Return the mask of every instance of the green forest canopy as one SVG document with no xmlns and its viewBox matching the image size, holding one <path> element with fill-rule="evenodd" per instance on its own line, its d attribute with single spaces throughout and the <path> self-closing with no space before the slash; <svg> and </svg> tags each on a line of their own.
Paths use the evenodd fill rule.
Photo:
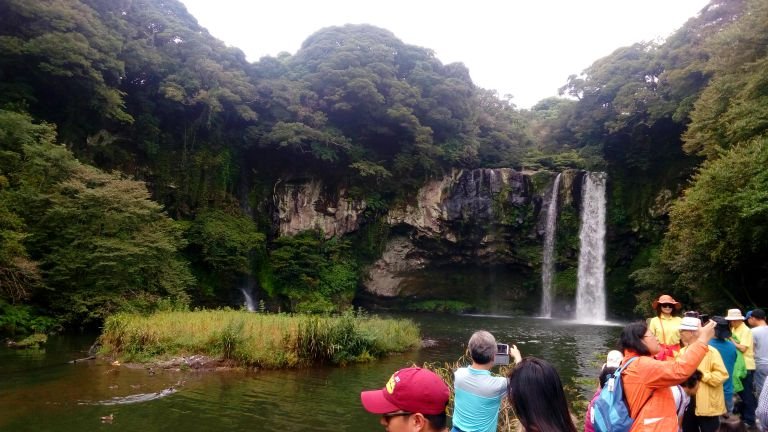
<svg viewBox="0 0 768 432">
<path fill-rule="evenodd" d="M 755 294 L 766 287 L 766 251 L 765 164 L 761 164 L 768 121 L 766 70 L 768 5 L 756 0 L 716 0 L 663 43 L 640 43 L 618 49 L 568 81 L 561 91 L 571 99 L 547 98 L 529 110 L 520 110 L 491 91 L 474 86 L 463 63 L 442 64 L 429 49 L 405 44 L 387 30 L 362 24 L 323 29 L 308 37 L 297 52 L 248 63 L 240 50 L 227 47 L 207 33 L 178 1 L 93 0 L 32 2 L 4 0 L 0 5 L 0 310 L 0 327 L 12 332 L 99 320 L 114 311 L 227 304 L 234 287 L 253 277 L 278 305 L 300 310 L 326 311 L 351 301 L 368 254 L 371 238 L 327 239 L 312 233 L 275 240 L 267 205 L 277 179 L 319 177 L 330 183 L 355 184 L 352 192 L 378 205 L 368 217 L 371 224 L 393 203 L 408 198 L 426 180 L 453 168 L 504 167 L 557 170 L 568 167 L 608 170 L 611 181 L 609 265 L 616 300 L 665 289 L 698 304 L 715 306 L 723 291 L 737 304 L 765 302 Z M 648 216 L 662 189 L 674 191 L 670 209 L 660 217 Z M 707 238 L 690 239 L 695 224 L 707 224 Z M 294 264 L 302 260 L 317 264 L 310 273 Z M 701 267 L 711 271 L 703 282 Z"/>
</svg>

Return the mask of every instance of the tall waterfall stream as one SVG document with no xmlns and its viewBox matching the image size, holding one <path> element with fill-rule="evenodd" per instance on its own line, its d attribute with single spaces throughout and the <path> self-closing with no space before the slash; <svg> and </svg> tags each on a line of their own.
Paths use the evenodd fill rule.
<svg viewBox="0 0 768 432">
<path fill-rule="evenodd" d="M 550 318 L 552 311 L 552 284 L 554 273 L 554 252 L 558 211 L 558 199 L 559 187 L 561 179 L 561 172 L 556 177 L 554 182 L 547 213 L 542 262 L 542 297 L 540 315 L 544 318 Z"/>
<path fill-rule="evenodd" d="M 606 207 L 605 189 L 607 174 L 599 172 L 592 172 L 585 175 L 582 192 L 581 226 L 579 235 L 580 243 L 575 320 L 582 322 L 605 322 L 606 316 L 605 293 L 605 257 Z"/>
</svg>

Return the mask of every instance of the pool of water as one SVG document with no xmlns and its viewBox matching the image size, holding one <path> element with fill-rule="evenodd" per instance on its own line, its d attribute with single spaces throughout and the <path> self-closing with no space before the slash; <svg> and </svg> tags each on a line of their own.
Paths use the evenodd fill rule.
<svg viewBox="0 0 768 432">
<path fill-rule="evenodd" d="M 621 327 L 614 325 L 588 325 L 559 320 L 546 320 L 528 317 L 419 314 L 406 316 L 419 323 L 424 338 L 436 341 L 434 346 L 391 356 L 377 362 L 339 367 L 319 366 L 305 369 L 272 371 L 176 372 L 114 366 L 102 361 L 88 361 L 72 364 L 67 361 L 86 356 L 95 336 L 59 336 L 50 338 L 45 350 L 29 351 L 0 348 L 0 431 L 144 431 L 157 430 L 214 431 L 250 430 L 265 431 L 370 431 L 381 430 L 376 417 L 365 412 L 360 404 L 359 391 L 382 387 L 394 370 L 423 362 L 454 362 L 462 356 L 469 336 L 477 329 L 485 329 L 493 333 L 499 342 L 517 344 L 524 356 L 531 355 L 546 359 L 558 369 L 565 385 L 578 389 L 575 398 L 589 398 L 595 389 L 587 379 L 595 378 L 605 353 L 615 346 Z M 104 423 L 101 418 L 110 416 L 112 421 Z"/>
</svg>

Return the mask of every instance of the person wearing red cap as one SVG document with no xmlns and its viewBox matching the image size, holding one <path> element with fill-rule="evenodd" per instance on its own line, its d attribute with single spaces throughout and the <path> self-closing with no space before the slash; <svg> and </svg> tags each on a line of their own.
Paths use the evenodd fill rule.
<svg viewBox="0 0 768 432">
<path fill-rule="evenodd" d="M 446 409 L 450 396 L 450 390 L 443 380 L 432 371 L 416 367 L 400 369 L 392 375 L 383 389 L 360 392 L 363 406 L 368 412 L 381 415 L 380 422 L 387 432 L 444 432 L 447 428 L 447 418 Z"/>
</svg>

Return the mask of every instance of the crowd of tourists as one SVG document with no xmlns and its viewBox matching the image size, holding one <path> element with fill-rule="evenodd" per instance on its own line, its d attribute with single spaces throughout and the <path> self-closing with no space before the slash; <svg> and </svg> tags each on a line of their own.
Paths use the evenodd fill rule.
<svg viewBox="0 0 768 432">
<path fill-rule="evenodd" d="M 619 340 L 619 351 L 609 351 L 598 375 L 597 391 L 588 406 L 584 422 L 584 432 L 614 430 L 673 432 L 768 431 L 768 386 L 764 386 L 768 369 L 768 329 L 765 312 L 756 308 L 743 316 L 740 309 L 729 309 L 724 316 L 712 316 L 693 311 L 680 314 L 682 305 L 669 295 L 661 295 L 652 305 L 657 314 L 654 318 L 625 326 Z M 556 368 L 546 361 L 533 357 L 522 358 L 516 346 L 510 346 L 507 353 L 515 362 L 506 377 L 491 374 L 498 353 L 496 340 L 489 332 L 480 330 L 472 335 L 466 348 L 472 364 L 454 371 L 454 400 L 452 421 L 449 427 L 447 411 L 452 392 L 441 378 L 430 370 L 415 367 L 402 369 L 394 373 L 383 389 L 361 392 L 362 404 L 367 411 L 381 416 L 380 422 L 388 432 L 445 432 L 491 432 L 496 432 L 502 398 L 506 397 L 523 430 L 530 432 L 577 432 Z"/>
<path fill-rule="evenodd" d="M 690 351 L 698 351 L 699 342 L 704 342 L 704 352 L 700 359 L 696 357 L 696 369 L 703 375 L 696 390 L 690 393 L 688 406 L 679 418 L 678 431 L 716 431 L 725 425 L 733 427 L 743 424 L 745 430 L 768 430 L 768 394 L 762 395 L 768 368 L 768 329 L 764 309 L 754 309 L 743 315 L 740 309 L 729 309 L 724 316 L 711 316 L 691 310 L 680 315 L 682 305 L 669 295 L 663 295 L 652 304 L 657 314 L 648 322 L 647 335 L 658 343 L 658 351 L 647 353 L 664 368 L 669 361 L 677 364 L 682 360 L 691 360 Z M 702 325 L 714 328 L 714 334 L 705 342 L 708 332 L 703 331 Z M 763 402 L 758 404 L 758 396 Z M 628 394 L 628 402 L 632 396 Z"/>
</svg>

